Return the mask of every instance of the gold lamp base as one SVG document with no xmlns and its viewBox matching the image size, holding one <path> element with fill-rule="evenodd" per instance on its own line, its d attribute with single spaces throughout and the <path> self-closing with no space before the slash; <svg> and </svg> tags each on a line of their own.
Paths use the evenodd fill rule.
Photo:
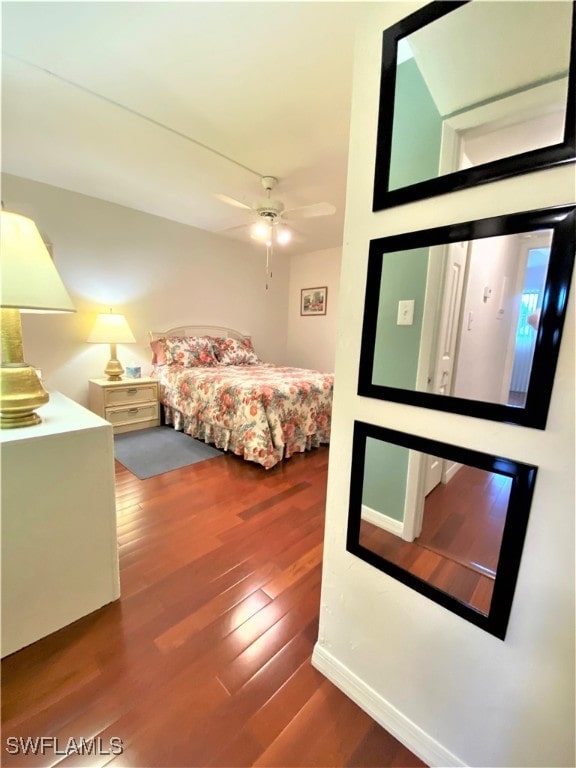
<svg viewBox="0 0 576 768">
<path fill-rule="evenodd" d="M 35 413 L 35 409 L 49 402 L 49 396 L 42 386 L 34 368 L 24 363 L 20 366 L 10 366 L 2 363 L 1 374 L 0 401 L 0 428 L 16 428 L 35 425 L 41 422 L 40 416 Z"/>
<path fill-rule="evenodd" d="M 2 359 L 0 379 L 0 428 L 16 428 L 30 426 L 40 423 L 42 418 L 34 410 L 49 401 L 49 396 L 42 386 L 35 368 L 25 363 L 23 359 L 22 332 L 19 309 L 2 308 L 1 320 L 2 324 Z"/>
<path fill-rule="evenodd" d="M 124 372 L 123 366 L 117 358 L 116 343 L 110 343 L 110 350 L 111 358 L 108 362 L 104 371 L 109 381 L 120 381 Z"/>
</svg>

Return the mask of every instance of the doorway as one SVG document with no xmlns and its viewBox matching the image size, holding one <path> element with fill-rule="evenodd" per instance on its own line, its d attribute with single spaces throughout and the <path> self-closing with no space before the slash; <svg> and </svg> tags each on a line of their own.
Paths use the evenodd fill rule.
<svg viewBox="0 0 576 768">
<path fill-rule="evenodd" d="M 516 330 L 513 364 L 507 404 L 519 407 L 525 406 L 528 387 L 538 330 L 550 253 L 549 239 L 541 235 L 537 238 L 524 240 L 522 257 L 526 266 L 520 294 L 520 302 L 518 322 Z"/>
</svg>

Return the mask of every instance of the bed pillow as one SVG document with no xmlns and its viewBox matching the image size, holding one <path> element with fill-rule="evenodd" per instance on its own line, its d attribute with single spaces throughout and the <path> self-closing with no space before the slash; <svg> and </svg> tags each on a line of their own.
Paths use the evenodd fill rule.
<svg viewBox="0 0 576 768">
<path fill-rule="evenodd" d="M 158 360 L 157 364 L 166 364 L 170 365 L 177 364 L 185 367 L 208 366 L 215 366 L 218 362 L 215 353 L 213 340 L 209 337 L 170 337 L 157 340 L 163 343 L 158 345 L 158 349 L 164 351 L 165 363 L 160 362 L 160 352 L 156 350 L 156 355 Z"/>
<path fill-rule="evenodd" d="M 251 340 L 247 338 L 240 340 L 229 338 L 220 338 L 214 338 L 216 355 L 218 362 L 222 365 L 251 365 L 261 363 L 253 348 Z"/>
<path fill-rule="evenodd" d="M 152 365 L 166 365 L 167 363 L 165 338 L 161 338 L 150 341 L 150 346 L 152 350 Z"/>
</svg>

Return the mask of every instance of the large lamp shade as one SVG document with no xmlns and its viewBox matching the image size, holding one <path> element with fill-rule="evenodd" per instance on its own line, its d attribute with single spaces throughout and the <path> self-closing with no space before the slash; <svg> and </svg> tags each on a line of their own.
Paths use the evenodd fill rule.
<svg viewBox="0 0 576 768">
<path fill-rule="evenodd" d="M 2 307 L 33 310 L 74 312 L 75 308 L 35 224 L 31 219 L 9 212 L 1 211 L 1 244 L 1 283 L 0 294 Z"/>
<path fill-rule="evenodd" d="M 75 308 L 35 224 L 30 218 L 10 212 L 1 211 L 0 228 L 0 291 L 2 350 L 0 393 L 0 428 L 32 426 L 42 421 L 34 410 L 49 401 L 49 396 L 43 387 L 34 368 L 24 362 L 20 310 L 47 312 L 74 312 Z"/>
</svg>

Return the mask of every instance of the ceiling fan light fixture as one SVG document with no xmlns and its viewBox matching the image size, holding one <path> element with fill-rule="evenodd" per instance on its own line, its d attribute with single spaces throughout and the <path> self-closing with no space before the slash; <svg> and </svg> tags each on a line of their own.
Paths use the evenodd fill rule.
<svg viewBox="0 0 576 768">
<path fill-rule="evenodd" d="M 276 238 L 276 242 L 281 245 L 285 245 L 291 241 L 292 235 L 289 229 L 285 227 L 281 227 L 277 232 Z"/>
<path fill-rule="evenodd" d="M 251 238 L 267 243 L 271 238 L 271 225 L 261 219 L 252 225 L 251 230 Z"/>
<path fill-rule="evenodd" d="M 234 229 L 241 229 L 245 236 L 248 231 L 251 239 L 266 246 L 266 290 L 272 275 L 271 264 L 275 245 L 282 246 L 286 245 L 294 239 L 301 240 L 298 232 L 293 233 L 289 227 L 284 226 L 284 220 L 303 219 L 332 215 L 336 212 L 335 206 L 329 203 L 323 202 L 312 204 L 286 210 L 283 201 L 272 198 L 271 193 L 278 184 L 278 179 L 273 176 L 263 176 L 260 183 L 268 195 L 264 198 L 257 199 L 251 207 L 226 195 L 218 194 L 218 198 L 229 205 L 250 210 L 258 218 L 253 223 L 231 228 L 227 231 Z"/>
</svg>

